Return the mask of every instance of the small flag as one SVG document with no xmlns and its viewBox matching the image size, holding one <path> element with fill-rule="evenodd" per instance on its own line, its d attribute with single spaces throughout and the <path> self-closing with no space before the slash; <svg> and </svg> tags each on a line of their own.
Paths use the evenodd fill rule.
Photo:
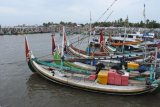
<svg viewBox="0 0 160 107">
<path fill-rule="evenodd" d="M 104 35 L 102 31 L 101 30 L 100 37 L 100 44 L 102 47 L 104 40 Z"/>
<path fill-rule="evenodd" d="M 51 36 L 52 36 L 52 55 L 54 52 L 56 47 L 54 38 L 55 34 L 53 32 Z"/>
<path fill-rule="evenodd" d="M 103 49 L 104 37 L 103 31 L 101 31 L 100 36 L 100 51 L 103 52 L 104 50 Z"/>
</svg>

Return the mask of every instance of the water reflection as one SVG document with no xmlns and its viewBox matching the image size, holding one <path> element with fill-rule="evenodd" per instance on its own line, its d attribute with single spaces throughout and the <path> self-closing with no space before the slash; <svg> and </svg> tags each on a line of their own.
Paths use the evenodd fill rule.
<svg viewBox="0 0 160 107">
<path fill-rule="evenodd" d="M 93 107 L 101 107 L 105 106 L 118 107 L 116 106 L 123 107 L 145 107 L 149 105 L 151 107 L 155 107 L 156 104 L 157 106 L 160 104 L 159 102 L 160 94 L 158 95 L 148 95 L 130 96 L 118 96 L 112 95 L 100 94 L 84 91 L 77 89 L 75 89 L 60 85 L 53 83 L 41 77 L 37 74 L 32 74 L 27 82 L 28 95 L 32 100 L 34 97 L 34 100 L 36 96 L 42 98 L 43 94 L 45 96 L 45 100 L 50 102 L 50 104 L 55 104 L 55 102 L 57 106 L 63 106 L 67 105 L 69 106 L 71 105 L 78 106 L 82 105 L 80 106 L 88 107 L 88 105 L 92 106 Z"/>
<path fill-rule="evenodd" d="M 131 96 L 118 96 L 99 94 L 80 90 L 67 87 L 53 83 L 43 78 L 36 74 L 33 74 L 29 69 L 25 61 L 24 46 L 24 36 L 5 36 L 0 38 L 0 51 L 1 49 L 0 60 L 0 106 L 5 107 L 76 107 L 89 107 L 87 106 L 96 107 L 133 107 L 159 107 L 160 103 L 159 101 L 160 97 L 160 94 L 154 95 Z M 50 34 L 37 34 L 35 35 L 28 35 L 28 39 L 30 44 L 31 49 L 37 57 L 43 56 L 49 54 L 51 51 L 51 39 Z M 56 35 L 57 44 L 62 38 Z M 82 42 L 78 44 L 83 44 Z"/>
</svg>

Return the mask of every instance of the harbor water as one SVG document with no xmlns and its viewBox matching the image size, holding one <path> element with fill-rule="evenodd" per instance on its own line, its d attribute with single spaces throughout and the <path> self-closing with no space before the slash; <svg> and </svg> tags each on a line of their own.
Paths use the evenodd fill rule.
<svg viewBox="0 0 160 107">
<path fill-rule="evenodd" d="M 63 86 L 53 83 L 43 78 L 38 75 L 31 72 L 25 60 L 24 39 L 26 35 L 13 36 L 9 36 L 0 36 L 0 107 L 160 107 L 160 94 L 152 95 L 151 94 L 135 96 L 121 96 L 102 94 L 95 93 L 84 91 Z M 37 57 L 41 57 L 46 55 L 51 54 L 51 34 L 37 34 L 27 35 L 30 47 L 30 48 Z M 56 43 L 61 43 L 62 36 L 55 35 Z M 73 38 L 73 36 L 69 36 L 69 38 Z"/>
</svg>

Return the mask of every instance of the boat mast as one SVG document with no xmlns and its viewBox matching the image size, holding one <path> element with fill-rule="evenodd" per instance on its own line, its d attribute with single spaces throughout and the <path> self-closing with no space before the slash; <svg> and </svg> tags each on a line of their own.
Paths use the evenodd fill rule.
<svg viewBox="0 0 160 107">
<path fill-rule="evenodd" d="M 90 35 L 91 37 L 92 25 L 92 21 L 91 14 L 91 10 L 90 12 L 90 29 L 89 27 L 90 31 Z"/>
<path fill-rule="evenodd" d="M 158 48 L 156 46 L 155 51 L 156 51 L 155 54 L 155 64 L 154 67 L 155 65 L 154 70 L 156 70 L 157 64 L 157 60 Z M 156 72 L 154 72 L 154 80 L 156 76 Z"/>
<path fill-rule="evenodd" d="M 124 45 L 126 37 L 126 27 L 125 25 L 125 30 L 123 43 L 122 49 L 122 53 L 124 53 Z"/>
<path fill-rule="evenodd" d="M 122 53 L 124 53 L 124 45 L 126 38 L 127 34 L 126 31 L 127 33 L 126 28 L 128 17 L 128 15 L 127 17 L 125 25 L 125 28 L 124 37 L 122 49 Z"/>
<path fill-rule="evenodd" d="M 145 7 L 145 3 L 144 5 L 144 9 L 143 13 L 144 19 L 144 35 L 147 34 L 145 32 L 146 24 L 146 20 Z M 146 38 L 144 36 L 145 45 L 145 53 L 144 60 L 146 57 L 146 46 L 147 48 L 146 42 Z"/>
<path fill-rule="evenodd" d="M 65 34 L 65 27 L 63 25 L 62 37 L 63 35 L 62 39 L 62 43 L 61 56 L 61 68 L 63 66 L 64 54 L 64 48 L 65 42 L 64 44 Z"/>
<path fill-rule="evenodd" d="M 146 18 L 145 7 L 145 3 L 144 5 L 144 9 L 143 13 L 144 19 L 144 24 L 145 26 L 143 27 L 146 27 Z"/>
<path fill-rule="evenodd" d="M 92 26 L 91 23 L 92 20 L 91 15 L 91 10 L 90 12 L 90 19 L 89 30 L 89 34 L 88 45 L 90 41 Z"/>
</svg>

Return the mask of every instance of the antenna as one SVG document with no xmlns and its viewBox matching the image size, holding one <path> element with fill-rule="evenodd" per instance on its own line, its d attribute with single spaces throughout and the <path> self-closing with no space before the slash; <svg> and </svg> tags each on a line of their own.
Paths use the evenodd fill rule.
<svg viewBox="0 0 160 107">
<path fill-rule="evenodd" d="M 145 28 L 146 28 L 146 20 L 145 7 L 145 3 L 144 6 L 143 14 L 144 18 L 144 28 Z M 144 37 L 145 45 L 145 53 L 146 53 L 146 45 L 147 47 L 146 42 L 146 38 Z M 144 29 L 144 35 L 146 34 Z M 145 58 L 146 58 L 146 54 L 145 54 Z"/>
<path fill-rule="evenodd" d="M 91 37 L 91 32 L 92 24 L 91 26 L 92 21 L 91 10 L 90 12 L 90 35 Z"/>
<path fill-rule="evenodd" d="M 146 18 L 145 7 L 145 3 L 144 5 L 143 15 L 144 17 L 144 22 L 146 25 Z"/>
</svg>

